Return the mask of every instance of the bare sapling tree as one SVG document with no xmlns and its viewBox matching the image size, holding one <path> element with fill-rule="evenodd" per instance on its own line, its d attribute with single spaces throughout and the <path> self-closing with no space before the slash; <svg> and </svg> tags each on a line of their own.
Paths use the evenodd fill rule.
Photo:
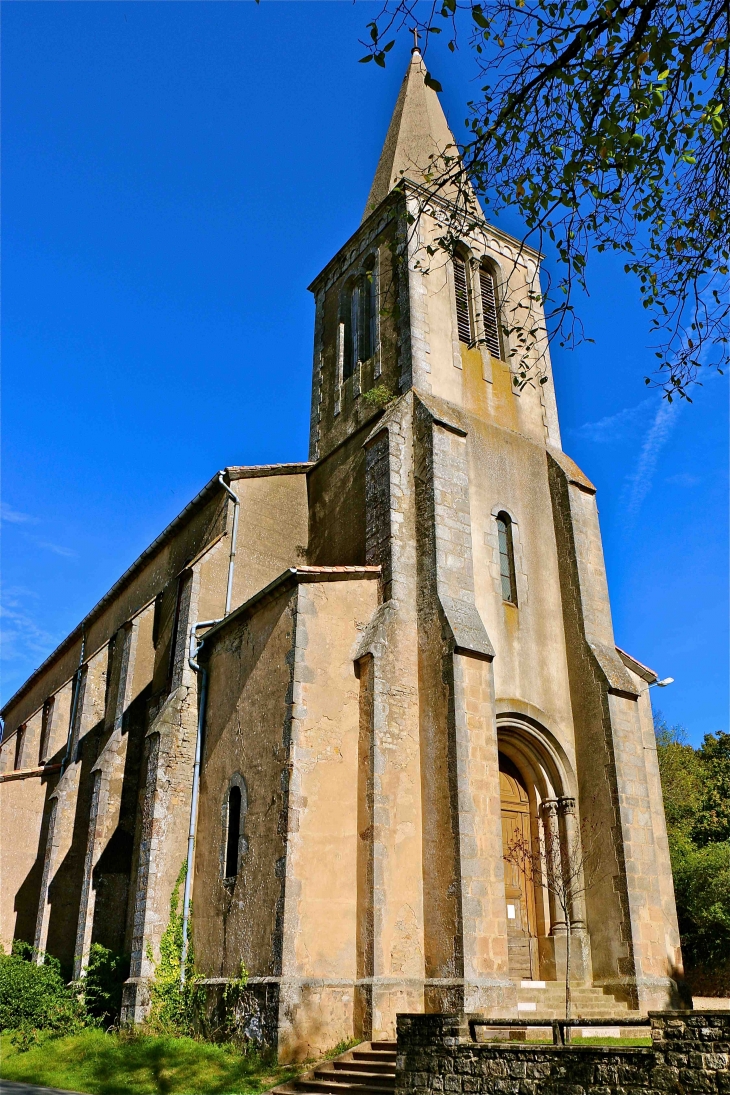
<svg viewBox="0 0 730 1095">
<path fill-rule="evenodd" d="M 574 932 L 585 929 L 584 906 L 585 895 L 603 880 L 602 862 L 605 839 L 600 841 L 598 829 L 585 824 L 575 824 L 574 799 L 561 801 L 564 824 L 557 825 L 557 817 L 553 817 L 554 824 L 545 823 L 539 819 L 533 829 L 539 836 L 530 836 L 515 828 L 503 856 L 505 862 L 515 867 L 527 881 L 531 881 L 537 890 L 542 886 L 550 895 L 566 926 L 565 1001 L 565 1019 L 571 1019 L 572 1001 L 571 979 L 572 961 L 572 945 Z"/>
</svg>

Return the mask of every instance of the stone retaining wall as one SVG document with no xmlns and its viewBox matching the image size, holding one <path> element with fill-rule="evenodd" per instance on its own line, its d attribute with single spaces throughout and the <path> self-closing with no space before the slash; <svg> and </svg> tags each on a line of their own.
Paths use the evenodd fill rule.
<svg viewBox="0 0 730 1095">
<path fill-rule="evenodd" d="M 474 1042 L 470 1032 L 468 1015 L 399 1015 L 396 1092 L 420 1095 L 442 1092 L 451 1095 L 609 1095 L 730 1095 L 730 1013 L 725 1011 L 650 1013 L 652 1047 L 555 1046 L 524 1043 Z"/>
</svg>

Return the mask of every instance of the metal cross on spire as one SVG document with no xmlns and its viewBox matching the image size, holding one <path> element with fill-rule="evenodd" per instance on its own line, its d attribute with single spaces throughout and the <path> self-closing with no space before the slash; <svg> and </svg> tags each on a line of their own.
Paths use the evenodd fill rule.
<svg viewBox="0 0 730 1095">
<path fill-rule="evenodd" d="M 414 43 L 413 50 L 420 52 L 419 41 L 419 35 L 418 26 L 413 26 L 412 31 L 414 38 Z"/>
</svg>

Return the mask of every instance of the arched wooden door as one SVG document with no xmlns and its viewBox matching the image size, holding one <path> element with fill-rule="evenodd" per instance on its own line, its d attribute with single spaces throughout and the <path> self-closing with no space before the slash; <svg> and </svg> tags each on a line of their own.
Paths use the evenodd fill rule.
<svg viewBox="0 0 730 1095">
<path fill-rule="evenodd" d="M 504 863 L 509 963 L 509 969 L 511 977 L 530 980 L 534 976 L 533 966 L 536 956 L 535 903 L 534 886 L 529 864 L 514 862 L 514 854 Z M 499 755 L 502 830 L 503 846 L 505 855 L 521 845 L 527 849 L 532 848 L 532 836 L 528 794 L 523 778 L 513 763 L 501 754 Z"/>
</svg>

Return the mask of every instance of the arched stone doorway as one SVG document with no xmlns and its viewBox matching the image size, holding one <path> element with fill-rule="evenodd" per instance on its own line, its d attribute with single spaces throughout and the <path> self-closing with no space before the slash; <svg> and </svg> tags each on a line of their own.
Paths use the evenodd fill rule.
<svg viewBox="0 0 730 1095">
<path fill-rule="evenodd" d="M 549 733 L 530 721 L 504 715 L 498 718 L 498 738 L 501 806 L 509 966 L 510 976 L 516 980 L 554 980 L 564 976 L 567 925 L 565 914 L 556 898 L 543 883 L 548 867 L 545 857 L 547 851 L 551 858 L 550 871 L 561 871 L 562 851 L 577 823 L 575 798 L 569 764 Z M 575 979 L 582 980 L 590 976 L 587 942 L 584 910 L 581 896 L 571 903 L 570 915 L 574 944 L 571 968 Z M 527 853 L 521 867 L 520 856 L 513 853 L 516 844 Z"/>
</svg>

